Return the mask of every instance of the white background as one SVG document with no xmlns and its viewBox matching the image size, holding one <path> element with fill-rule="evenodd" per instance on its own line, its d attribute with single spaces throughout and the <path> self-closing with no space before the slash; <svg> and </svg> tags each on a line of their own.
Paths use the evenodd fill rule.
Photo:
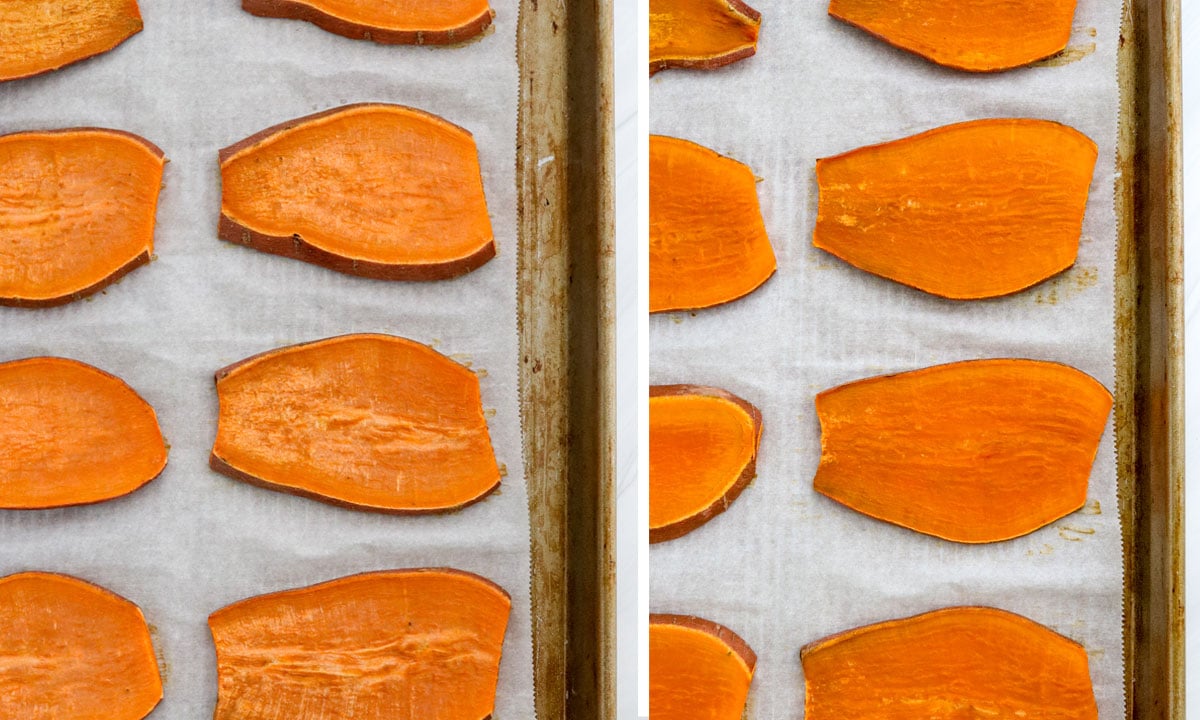
<svg viewBox="0 0 1200 720">
<path fill-rule="evenodd" d="M 637 381 L 637 332 L 638 328 L 637 265 L 639 259 L 637 203 L 638 87 L 638 68 L 644 68 L 638 48 L 639 19 L 646 17 L 645 3 L 637 0 L 614 0 L 615 125 L 616 131 L 617 334 L 617 434 L 616 441 L 618 482 L 617 525 L 618 698 L 617 717 L 622 719 L 637 717 L 637 632 L 638 610 L 637 584 L 639 527 L 637 496 L 637 407 L 639 400 Z"/>
</svg>

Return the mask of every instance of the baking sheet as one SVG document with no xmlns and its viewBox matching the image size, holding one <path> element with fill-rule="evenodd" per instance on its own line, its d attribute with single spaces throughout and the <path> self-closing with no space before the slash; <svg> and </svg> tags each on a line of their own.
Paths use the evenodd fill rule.
<svg viewBox="0 0 1200 720">
<path fill-rule="evenodd" d="M 961 546 L 870 519 L 813 492 L 811 483 L 820 457 L 820 432 L 812 401 L 817 391 L 860 378 L 978 357 L 1028 357 L 1069 363 L 1114 388 L 1115 154 L 1119 99 L 1115 74 L 1121 3 L 1114 0 L 1079 0 L 1067 57 L 1036 67 L 983 76 L 942 69 L 828 17 L 825 2 L 758 1 L 763 21 L 758 55 L 714 72 L 664 71 L 650 80 L 651 132 L 691 139 L 748 164 L 762 180 L 758 187 L 764 218 L 778 258 L 778 273 L 754 294 L 718 309 L 651 316 L 650 383 L 690 383 L 720 386 L 756 404 L 765 415 L 758 476 L 725 513 L 685 537 L 650 547 L 651 611 L 693 614 L 724 624 L 742 636 L 759 656 L 746 716 L 755 720 L 802 718 L 804 699 L 800 646 L 841 630 L 952 605 L 989 604 L 1025 615 L 1082 643 L 1087 650 L 1101 719 L 1124 717 L 1121 530 L 1117 511 L 1115 447 L 1110 419 L 1091 477 L 1086 508 L 1018 540 L 983 546 Z M 903 137 L 945 124 L 986 117 L 1032 117 L 1061 121 L 1087 134 L 1100 146 L 1076 265 L 1066 273 L 1013 297 L 964 303 L 940 299 L 864 273 L 810 246 L 817 205 L 815 160 L 858 147 Z"/>
<path fill-rule="evenodd" d="M 107 587 L 139 604 L 152 625 L 164 672 L 165 698 L 151 716 L 157 720 L 209 718 L 216 701 L 215 658 L 206 622 L 209 612 L 242 598 L 370 570 L 443 565 L 469 570 L 496 581 L 513 596 L 513 609 L 504 646 L 495 716 L 499 720 L 533 717 L 529 576 L 529 527 L 517 394 L 515 149 L 518 85 L 515 43 L 518 1 L 494 0 L 495 26 L 483 39 L 458 48 L 387 47 L 334 36 L 304 22 L 257 18 L 243 12 L 235 0 L 204 4 L 182 0 L 141 0 L 145 30 L 109 54 L 39 78 L 0 84 L 0 132 L 88 125 L 130 130 L 160 145 L 169 159 L 159 206 L 155 261 L 89 300 L 46 311 L 0 308 L 0 361 L 42 354 L 72 357 L 122 377 L 154 407 L 171 448 L 168 466 L 159 479 L 126 498 L 90 507 L 36 512 L 0 512 L 0 574 L 36 569 L 69 573 Z M 227 364 L 271 348 L 351 332 L 385 332 L 425 342 L 478 371 L 497 459 L 508 469 L 499 493 L 456 514 L 433 517 L 392 517 L 352 511 L 239 483 L 207 469 L 218 407 L 211 373 Z M 339 105 L 368 101 L 401 103 L 433 112 L 473 132 L 477 141 L 499 255 L 480 269 L 450 282 L 393 283 L 357 278 L 225 243 L 215 237 L 220 204 L 217 150 L 271 125 Z"/>
</svg>

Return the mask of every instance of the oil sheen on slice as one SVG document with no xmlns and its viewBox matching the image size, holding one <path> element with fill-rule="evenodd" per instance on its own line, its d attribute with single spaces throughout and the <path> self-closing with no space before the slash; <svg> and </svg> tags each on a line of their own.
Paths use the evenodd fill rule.
<svg viewBox="0 0 1200 720">
<path fill-rule="evenodd" d="M 396 336 L 361 334 L 342 336 L 269 351 L 219 371 L 216 377 L 219 411 L 217 434 L 210 461 L 213 469 L 246 482 L 355 509 L 401 514 L 450 512 L 483 499 L 501 484 L 482 405 L 479 378 L 470 370 L 422 344 Z"/>
<path fill-rule="evenodd" d="M 400 105 L 362 104 L 338 108 L 274 126 L 221 151 L 222 204 L 218 235 L 226 241 L 327 267 L 348 274 L 384 280 L 438 280 L 456 277 L 479 267 L 496 255 L 476 144 L 469 132 L 437 116 Z"/>
<path fill-rule="evenodd" d="M 101 290 L 135 268 L 149 262 L 153 253 L 155 220 L 165 161 L 162 151 L 143 138 L 125 132 L 93 128 L 78 128 L 66 130 L 16 133 L 0 137 L 0 239 L 5 243 L 0 258 L 0 305 L 43 307 L 65 304 Z"/>
<path fill-rule="evenodd" d="M 1097 153 L 1096 143 L 1072 128 L 1049 121 L 1021 119 L 989 119 L 949 125 L 916 136 L 855 150 L 816 162 L 819 193 L 818 214 L 813 239 L 814 245 L 865 271 L 943 297 L 962 300 L 988 298 L 1019 292 L 1069 268 L 1075 261 Z"/>
<path fill-rule="evenodd" d="M 348 720 L 352 718 L 419 718 L 426 720 L 483 720 L 493 714 L 502 647 L 511 607 L 510 597 L 503 589 L 478 575 L 445 567 L 365 573 L 312 586 L 247 599 L 212 613 L 208 621 L 216 648 L 218 701 L 213 720 L 261 720 L 268 717 L 313 720 Z"/>
<path fill-rule="evenodd" d="M 1019 359 L 990 359 L 947 364 L 899 374 L 864 379 L 819 393 L 815 407 L 822 427 L 821 458 L 813 486 L 818 492 L 869 516 L 949 540 L 966 543 L 999 542 L 1032 532 L 1084 506 L 1089 479 L 1113 401 L 1111 393 L 1091 376 L 1062 364 Z"/>
<path fill-rule="evenodd" d="M 692 142 L 664 136 L 650 136 L 650 251 L 649 260 L 651 313 L 706 308 L 735 300 L 755 291 L 776 271 L 776 259 L 760 211 L 754 174 L 749 167 Z"/>
<path fill-rule="evenodd" d="M 806 688 L 805 720 L 844 720 L 848 718 L 872 718 L 894 720 L 927 720 L 933 717 L 998 717 L 1031 720 L 1096 720 L 1098 712 L 1089 671 L 1088 654 L 1083 646 L 1023 617 L 989 607 L 953 607 L 909 618 L 892 620 L 840 633 L 802 648 L 801 657 Z"/>
</svg>

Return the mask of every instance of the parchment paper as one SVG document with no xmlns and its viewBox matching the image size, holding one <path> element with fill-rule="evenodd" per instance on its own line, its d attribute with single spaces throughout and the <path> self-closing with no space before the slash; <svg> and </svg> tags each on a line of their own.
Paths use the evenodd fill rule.
<svg viewBox="0 0 1200 720">
<path fill-rule="evenodd" d="M 1070 43 L 1082 57 L 1072 63 L 980 76 L 940 68 L 828 17 L 824 0 L 761 0 L 752 4 L 764 16 L 758 55 L 715 72 L 664 71 L 650 80 L 651 131 L 693 140 L 748 164 L 762 180 L 758 187 L 765 223 L 778 258 L 778 273 L 753 295 L 717 309 L 651 317 L 651 384 L 688 383 L 720 386 L 758 405 L 765 418 L 757 478 L 724 514 L 682 538 L 650 547 L 651 610 L 703 616 L 737 631 L 759 655 L 746 716 L 755 720 L 794 720 L 803 716 L 804 691 L 800 646 L 841 630 L 963 603 L 992 605 L 1027 616 L 1081 642 L 1087 649 L 1101 719 L 1123 718 L 1122 563 L 1111 419 L 1091 475 L 1087 508 L 1028 536 L 999 544 L 964 547 L 868 518 L 815 493 L 811 486 L 820 455 L 820 431 L 813 405 L 815 392 L 859 378 L 977 357 L 1026 357 L 1066 362 L 1114 387 L 1115 152 L 1119 102 L 1115 65 L 1121 4 L 1118 0 L 1080 0 Z M 945 124 L 987 117 L 1041 117 L 1070 124 L 1099 143 L 1099 153 L 1075 268 L 1054 279 L 1012 297 L 980 302 L 948 302 L 870 275 L 810 246 L 817 202 L 814 160 L 861 146 L 903 137 Z"/>
<path fill-rule="evenodd" d="M 515 48 L 517 0 L 494 0 L 495 30 L 475 43 L 455 48 L 386 47 L 331 35 L 308 23 L 252 17 L 235 1 L 141 0 L 145 30 L 109 54 L 39 78 L 0 84 L 0 132 L 87 125 L 125 129 L 157 142 L 169 158 L 158 212 L 155 261 L 91 300 L 47 310 L 0 309 L 0 361 L 42 354 L 72 357 L 120 376 L 153 405 L 172 450 L 163 476 L 129 497 L 89 507 L 37 512 L 0 512 L 0 574 L 36 569 L 69 573 L 107 587 L 140 605 L 152 626 L 165 674 L 165 699 L 152 715 L 155 720 L 210 718 L 216 701 L 215 657 L 207 625 L 207 614 L 238 599 L 369 570 L 444 565 L 476 572 L 502 585 L 514 598 L 505 642 L 495 716 L 499 720 L 533 717 L 529 577 L 529 527 L 517 394 L 515 149 L 518 81 Z M 481 372 L 482 393 L 497 458 L 508 470 L 499 493 L 454 515 L 396 518 L 357 512 L 246 485 L 209 470 L 206 462 L 215 434 L 217 403 L 212 373 L 225 365 L 270 348 L 352 332 L 387 332 L 425 342 Z M 215 237 L 220 204 L 217 150 L 276 123 L 339 105 L 367 101 L 397 102 L 433 112 L 472 131 L 478 144 L 499 255 L 477 271 L 444 283 L 392 283 L 358 278 L 221 242 Z"/>
</svg>

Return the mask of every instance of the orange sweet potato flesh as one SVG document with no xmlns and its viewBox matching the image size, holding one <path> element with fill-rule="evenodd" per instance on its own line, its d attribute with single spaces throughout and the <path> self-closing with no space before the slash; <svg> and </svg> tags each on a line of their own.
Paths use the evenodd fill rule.
<svg viewBox="0 0 1200 720">
<path fill-rule="evenodd" d="M 305 20 L 333 33 L 354 39 L 370 40 L 383 44 L 446 45 L 462 42 L 477 36 L 491 25 L 494 14 L 486 0 L 441 0 L 435 3 L 424 0 L 243 0 L 243 9 L 257 16 Z"/>
<path fill-rule="evenodd" d="M 739 0 L 650 0 L 650 75 L 669 67 L 708 69 L 720 67 L 754 55 L 756 51 L 760 22 L 760 13 Z"/>
<path fill-rule="evenodd" d="M 351 508 L 398 514 L 451 512 L 481 500 L 500 486 L 500 476 L 482 407 L 479 380 L 473 372 L 420 343 L 387 335 L 362 334 L 342 336 L 270 351 L 225 368 L 215 375 L 220 409 L 217 434 L 210 461 L 211 467 L 238 480 Z"/>
<path fill-rule="evenodd" d="M 664 136 L 650 136 L 650 312 L 690 310 L 715 306 L 745 296 L 763 284 L 775 272 L 776 262 L 759 207 L 755 178 L 749 167 L 692 142 Z"/>
<path fill-rule="evenodd" d="M 942 65 L 972 72 L 996 72 L 1028 64 L 1063 51 L 1069 40 L 1077 0 L 957 0 L 951 3 L 940 0 L 830 0 L 829 15 L 862 29 L 897 47 L 914 53 Z"/>
<path fill-rule="evenodd" d="M 679 615 L 651 614 L 649 628 L 649 691 L 650 717 L 654 720 L 694 720 L 701 717 L 710 720 L 740 720 L 756 664 L 756 655 L 742 639 L 726 627 L 701 618 Z"/>
<path fill-rule="evenodd" d="M 650 496 L 650 542 L 655 543 L 680 537 L 725 511 L 754 477 L 757 453 L 762 430 L 761 412 L 750 403 L 721 389 L 688 385 L 667 385 L 650 388 L 650 435 L 649 458 Z"/>
<path fill-rule="evenodd" d="M 28 571 L 0 579 L 0 717 L 27 720 L 141 720 L 162 700 L 162 685 L 149 629 L 140 610 L 132 603 L 104 589 L 70 576 Z"/>
<path fill-rule="evenodd" d="M 0 3 L 0 38 L 0 82 L 34 76 L 107 52 L 142 30 L 143 24 L 136 0 L 18 0 Z"/>
<path fill-rule="evenodd" d="M 38 357 L 0 364 L 0 449 L 0 509 L 39 509 L 96 503 L 128 494 L 157 477 L 166 465 L 167 451 L 153 408 L 120 379 L 91 366 L 72 360 L 53 357 Z"/>
<path fill-rule="evenodd" d="M 218 234 L 222 239 L 271 253 L 306 261 L 349 274 L 386 280 L 435 280 L 452 278 L 480 267 L 496 254 L 475 141 L 469 132 L 434 115 L 398 105 L 362 104 L 342 107 L 274 126 L 221 151 L 222 205 Z"/>
<path fill-rule="evenodd" d="M 997 359 L 953 363 L 891 376 L 872 377 L 818 393 L 815 404 L 822 428 L 822 454 L 814 483 L 815 490 L 867 515 L 924 533 L 963 543 L 995 542 L 1027 534 L 1084 506 L 1089 476 L 1113 401 L 1110 392 L 1088 375 L 1062 364 L 1027 360 Z"/>
<path fill-rule="evenodd" d="M 148 263 L 152 254 L 155 216 L 165 161 L 161 150 L 143 138 L 124 132 L 93 128 L 77 128 L 68 130 L 18 133 L 0 136 L 0 237 L 4 242 L 4 252 L 0 254 L 0 305 L 39 307 L 62 305 L 98 291 L 140 265 Z"/>
<path fill-rule="evenodd" d="M 1076 130 L 1054 122 L 1025 119 L 990 119 L 950 125 L 897 141 L 855 150 L 816 162 L 820 197 L 813 244 L 861 269 L 940 296 L 956 299 L 988 298 L 1018 292 L 1063 271 L 1074 264 L 1097 153 L 1097 145 Z"/>
<path fill-rule="evenodd" d="M 927 720 L 931 718 L 1020 718 L 1024 720 L 1095 720 L 1098 713 L 1084 647 L 1018 615 L 988 607 L 955 607 L 851 630 L 808 645 L 800 651 L 806 687 L 805 720 L 842 720 L 849 717 L 869 720 Z"/>
<path fill-rule="evenodd" d="M 485 720 L 493 711 L 502 645 L 511 607 L 507 592 L 480 576 L 454 569 L 434 568 L 387 571 L 356 575 L 305 588 L 251 598 L 219 610 L 208 618 L 217 654 L 218 698 L 214 720 L 260 720 L 267 717 L 312 720 L 349 720 L 358 718 L 444 720 Z"/>
</svg>

